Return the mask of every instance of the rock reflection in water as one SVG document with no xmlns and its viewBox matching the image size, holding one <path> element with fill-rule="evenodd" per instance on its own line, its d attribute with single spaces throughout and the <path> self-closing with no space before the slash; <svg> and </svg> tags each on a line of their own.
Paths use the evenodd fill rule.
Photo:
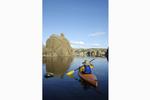
<svg viewBox="0 0 150 100">
<path fill-rule="evenodd" d="M 73 57 L 44 57 L 43 60 L 43 62 L 46 66 L 46 73 L 53 73 L 54 75 L 55 76 L 63 78 L 64 75 L 67 70 L 70 66 L 73 60 Z"/>
</svg>

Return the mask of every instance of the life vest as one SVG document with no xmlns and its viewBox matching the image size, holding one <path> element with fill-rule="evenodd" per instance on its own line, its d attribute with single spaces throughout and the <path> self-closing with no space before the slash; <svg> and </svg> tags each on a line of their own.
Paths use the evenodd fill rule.
<svg viewBox="0 0 150 100">
<path fill-rule="evenodd" d="M 92 70 L 91 72 L 91 68 L 90 65 L 84 65 L 84 71 L 82 71 L 86 74 L 91 74 Z"/>
</svg>

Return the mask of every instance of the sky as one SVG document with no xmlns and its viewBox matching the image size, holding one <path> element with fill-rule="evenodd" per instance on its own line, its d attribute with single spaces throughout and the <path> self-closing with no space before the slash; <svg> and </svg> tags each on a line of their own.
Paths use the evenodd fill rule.
<svg viewBox="0 0 150 100">
<path fill-rule="evenodd" d="M 43 41 L 42 39 L 43 44 L 44 44 L 51 34 L 56 34 L 60 35 L 60 33 L 64 33 L 65 37 L 69 40 L 72 47 L 75 48 L 107 48 L 108 46 L 108 0 L 43 0 L 43 29 L 42 33 Z"/>
</svg>

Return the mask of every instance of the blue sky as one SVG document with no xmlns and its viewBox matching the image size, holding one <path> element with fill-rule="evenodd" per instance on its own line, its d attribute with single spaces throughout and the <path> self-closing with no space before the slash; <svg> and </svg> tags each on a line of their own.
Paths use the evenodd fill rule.
<svg viewBox="0 0 150 100">
<path fill-rule="evenodd" d="M 107 48 L 108 46 L 108 1 L 106 0 L 43 0 L 43 45 L 51 34 L 57 34 L 64 33 L 65 37 L 70 41 L 72 47 L 75 48 Z"/>
</svg>

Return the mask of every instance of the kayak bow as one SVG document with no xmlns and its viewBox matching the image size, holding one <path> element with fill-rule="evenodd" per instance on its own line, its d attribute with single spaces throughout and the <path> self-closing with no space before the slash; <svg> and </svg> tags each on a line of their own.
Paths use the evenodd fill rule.
<svg viewBox="0 0 150 100">
<path fill-rule="evenodd" d="M 93 74 L 83 74 L 79 72 L 79 75 L 81 79 L 90 84 L 94 86 L 95 87 L 99 86 L 98 85 L 98 82 L 96 76 Z"/>
</svg>

